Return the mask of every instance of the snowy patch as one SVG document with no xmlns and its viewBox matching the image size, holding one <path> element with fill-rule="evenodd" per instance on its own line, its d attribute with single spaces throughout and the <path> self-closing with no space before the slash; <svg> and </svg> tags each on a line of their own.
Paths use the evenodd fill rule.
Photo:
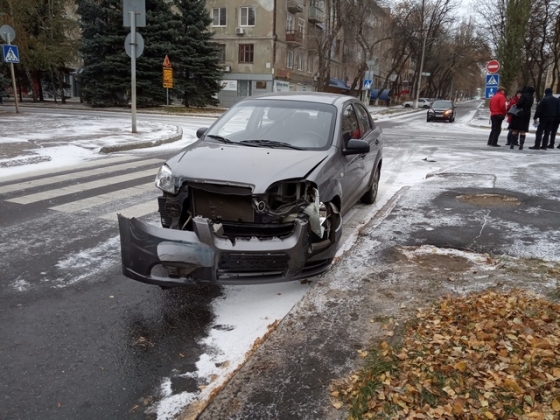
<svg viewBox="0 0 560 420">
<path fill-rule="evenodd" d="M 212 328 L 207 337 L 199 343 L 207 349 L 196 364 L 196 371 L 175 374 L 177 376 L 194 378 L 201 387 L 201 391 L 194 393 L 183 392 L 174 394 L 171 385 L 171 378 L 163 378 L 160 388 L 161 400 L 154 406 L 148 409 L 146 413 L 157 413 L 157 420 L 170 420 L 187 405 L 197 401 L 205 401 L 215 389 L 219 388 L 247 358 L 248 354 L 260 337 L 265 336 L 276 321 L 281 320 L 291 309 L 309 290 L 310 286 L 295 282 L 267 285 L 233 286 L 225 289 L 227 296 L 214 302 L 213 311 L 215 315 L 214 326 L 227 325 L 231 328 Z"/>
<path fill-rule="evenodd" d="M 31 286 L 31 284 L 19 276 L 17 279 L 12 282 L 11 287 L 16 290 L 20 292 L 23 292 L 29 290 Z"/>
<path fill-rule="evenodd" d="M 120 239 L 118 235 L 100 244 L 96 247 L 81 251 L 71 255 L 57 263 L 56 268 L 62 271 L 79 271 L 79 275 L 72 274 L 55 280 L 56 287 L 60 288 L 69 286 L 78 282 L 98 272 L 104 271 L 117 263 L 120 258 L 119 248 L 120 244 Z"/>
</svg>

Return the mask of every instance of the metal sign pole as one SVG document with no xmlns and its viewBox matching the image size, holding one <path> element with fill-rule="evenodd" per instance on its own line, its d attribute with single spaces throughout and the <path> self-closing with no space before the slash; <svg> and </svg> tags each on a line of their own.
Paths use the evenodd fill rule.
<svg viewBox="0 0 560 420">
<path fill-rule="evenodd" d="M 169 106 L 169 90 L 168 88 L 166 89 L 167 93 L 166 91 L 167 95 L 167 106 Z"/>
<path fill-rule="evenodd" d="M 15 77 L 14 64 L 10 62 L 10 67 L 14 97 L 16 112 L 17 113 L 19 113 L 18 101 L 17 94 L 16 82 Z M 10 32 L 6 33 L 7 39 L 7 44 L 11 46 Z"/>
<path fill-rule="evenodd" d="M 130 13 L 131 21 L 131 106 L 132 128 L 132 133 L 137 133 L 136 116 L 136 46 L 136 12 L 132 11 L 128 13 Z"/>
</svg>

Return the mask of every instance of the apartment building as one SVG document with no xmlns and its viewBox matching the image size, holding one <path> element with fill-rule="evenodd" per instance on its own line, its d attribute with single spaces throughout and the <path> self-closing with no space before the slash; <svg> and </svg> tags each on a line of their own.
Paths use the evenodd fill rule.
<svg viewBox="0 0 560 420">
<path fill-rule="evenodd" d="M 248 96 L 266 92 L 297 91 L 315 91 L 315 78 L 317 59 L 314 38 L 322 35 L 324 16 L 323 2 L 319 0 L 207 0 L 207 7 L 213 20 L 210 30 L 215 33 L 214 40 L 220 49 L 221 55 L 220 59 L 225 69 L 222 80 L 222 91 L 218 94 L 221 106 L 229 107 Z"/>
</svg>

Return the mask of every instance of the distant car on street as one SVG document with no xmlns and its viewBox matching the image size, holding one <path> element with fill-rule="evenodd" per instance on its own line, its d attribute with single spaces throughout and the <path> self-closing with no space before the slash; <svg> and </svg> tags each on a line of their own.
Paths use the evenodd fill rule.
<svg viewBox="0 0 560 420">
<path fill-rule="evenodd" d="M 427 112 L 427 122 L 435 121 L 440 120 L 445 121 L 454 122 L 456 114 L 455 107 L 453 101 L 449 100 L 437 100 L 432 104 L 430 108 Z"/>
<path fill-rule="evenodd" d="M 419 98 L 418 101 L 418 107 L 424 108 L 428 108 L 430 107 L 432 103 L 430 99 L 428 98 Z M 407 101 L 403 103 L 403 106 L 406 108 L 415 106 L 414 105 L 414 100 L 410 100 L 412 101 Z"/>
</svg>

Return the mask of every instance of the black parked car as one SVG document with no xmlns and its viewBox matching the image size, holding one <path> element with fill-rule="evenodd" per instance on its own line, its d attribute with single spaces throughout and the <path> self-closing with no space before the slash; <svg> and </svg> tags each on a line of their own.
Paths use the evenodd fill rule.
<svg viewBox="0 0 560 420">
<path fill-rule="evenodd" d="M 352 97 L 333 94 L 292 92 L 269 94 L 244 100 L 235 105 L 209 128 L 202 128 L 197 131 L 198 140 L 163 165 L 156 178 L 156 186 L 163 192 L 158 201 L 162 227 L 155 226 L 119 215 L 119 220 L 123 273 L 132 279 L 165 287 L 185 286 L 203 282 L 218 284 L 254 284 L 295 280 L 319 274 L 328 269 L 335 255 L 342 230 L 342 217 L 358 200 L 371 205 L 376 199 L 382 164 L 382 132 L 361 102 Z"/>
<path fill-rule="evenodd" d="M 453 101 L 449 100 L 438 100 L 432 103 L 430 108 L 427 112 L 427 122 L 435 121 L 440 120 L 445 121 L 454 122 L 456 114 L 455 107 Z"/>
</svg>

